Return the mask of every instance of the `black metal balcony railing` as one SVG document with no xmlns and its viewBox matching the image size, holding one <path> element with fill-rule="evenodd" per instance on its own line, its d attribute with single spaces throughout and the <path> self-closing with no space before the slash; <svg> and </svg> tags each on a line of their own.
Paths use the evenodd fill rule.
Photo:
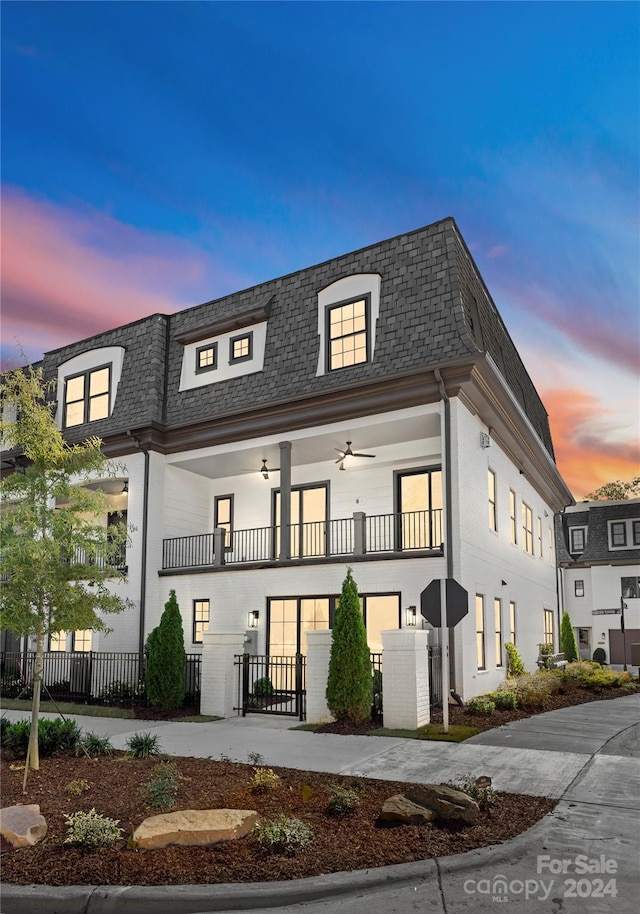
<svg viewBox="0 0 640 914">
<path fill-rule="evenodd" d="M 305 524 L 292 524 L 289 528 L 289 545 L 287 559 L 294 560 L 338 556 L 349 556 L 379 553 L 441 550 L 443 541 L 443 526 L 442 509 L 368 516 L 358 512 L 353 517 Z M 223 546 L 225 532 L 170 538 L 163 541 L 162 570 L 208 566 L 278 561 L 282 556 L 280 526 L 234 530 Z"/>
</svg>

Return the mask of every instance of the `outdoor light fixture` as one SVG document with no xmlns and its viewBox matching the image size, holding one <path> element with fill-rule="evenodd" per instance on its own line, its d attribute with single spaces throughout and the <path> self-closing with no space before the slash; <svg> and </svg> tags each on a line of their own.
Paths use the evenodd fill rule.
<svg viewBox="0 0 640 914">
<path fill-rule="evenodd" d="M 248 613 L 248 627 L 254 629 L 258 627 L 259 617 L 259 611 L 255 610 Z"/>
<path fill-rule="evenodd" d="M 406 627 L 415 627 L 416 625 L 417 613 L 416 606 L 409 606 L 406 610 Z"/>
<path fill-rule="evenodd" d="M 122 492 L 123 493 L 128 493 L 129 490 L 128 481 L 125 481 L 123 485 Z"/>
<path fill-rule="evenodd" d="M 268 468 L 267 463 L 267 458 L 262 459 L 262 467 L 260 471 L 264 479 L 269 479 L 269 474 L 272 472 L 277 472 L 280 468 Z"/>
<path fill-rule="evenodd" d="M 502 586 L 506 586 L 507 584 L 507 582 L 503 580 L 502 579 L 501 584 Z"/>
<path fill-rule="evenodd" d="M 489 434 L 484 432 L 480 432 L 480 439 L 481 447 L 485 449 L 490 447 L 491 441 Z"/>
</svg>

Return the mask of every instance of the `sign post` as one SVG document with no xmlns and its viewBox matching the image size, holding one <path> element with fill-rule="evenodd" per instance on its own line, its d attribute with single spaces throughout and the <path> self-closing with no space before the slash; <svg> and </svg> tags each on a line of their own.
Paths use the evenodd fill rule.
<svg viewBox="0 0 640 914">
<path fill-rule="evenodd" d="M 449 648 L 449 629 L 455 627 L 468 613 L 468 593 L 455 579 L 451 578 L 444 579 L 433 579 L 427 587 L 421 592 L 421 614 L 434 628 L 440 628 L 441 652 L 443 711 L 443 727 L 444 733 L 448 733 L 449 710 L 448 706 L 450 690 L 449 683 L 449 669 L 450 665 Z"/>
</svg>

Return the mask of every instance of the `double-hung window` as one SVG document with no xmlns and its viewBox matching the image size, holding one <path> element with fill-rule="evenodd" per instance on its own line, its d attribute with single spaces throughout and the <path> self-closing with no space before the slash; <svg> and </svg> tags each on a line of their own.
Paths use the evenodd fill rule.
<svg viewBox="0 0 640 914">
<path fill-rule="evenodd" d="M 327 335 L 328 351 L 327 364 L 330 371 L 347 367 L 366 362 L 368 358 L 368 336 L 369 302 L 368 295 L 357 300 L 335 305 L 327 309 L 328 330 Z"/>
<path fill-rule="evenodd" d="M 495 647 L 496 667 L 500 667 L 503 665 L 502 654 L 502 600 L 499 598 L 494 598 L 494 612 L 495 634 Z"/>
<path fill-rule="evenodd" d="M 581 554 L 584 550 L 587 538 L 587 527 L 573 527 L 569 529 L 570 539 L 570 553 L 575 554 Z"/>
<path fill-rule="evenodd" d="M 208 631 L 210 619 L 210 603 L 209 599 L 197 599 L 193 601 L 193 624 L 192 639 L 194 644 L 201 644 L 203 641 L 203 633 Z"/>
<path fill-rule="evenodd" d="M 584 579 L 576 579 L 574 582 L 574 595 L 577 597 L 584 597 Z"/>
<path fill-rule="evenodd" d="M 219 528 L 224 529 L 225 533 L 225 550 L 230 550 L 234 547 L 232 542 L 233 534 L 233 495 L 225 495 L 223 496 L 216 496 L 214 500 L 214 529 Z"/>
<path fill-rule="evenodd" d="M 522 519 L 523 541 L 523 548 L 526 553 L 533 555 L 534 553 L 533 530 L 533 513 L 531 507 L 524 502 L 522 502 L 521 511 Z"/>
<path fill-rule="evenodd" d="M 511 644 L 516 645 L 516 605 L 515 601 L 509 601 L 509 639 Z"/>
<path fill-rule="evenodd" d="M 549 609 L 544 609 L 544 643 L 554 645 L 554 620 L 553 611 Z"/>
<path fill-rule="evenodd" d="M 488 505 L 489 529 L 494 532 L 497 532 L 496 488 L 496 474 L 492 469 L 488 469 Z"/>
<path fill-rule="evenodd" d="M 108 365 L 65 378 L 64 411 L 64 427 L 67 428 L 109 417 L 110 407 L 111 366 Z"/>
<path fill-rule="evenodd" d="M 485 634 L 484 611 L 484 596 L 480 594 L 476 594 L 475 599 L 476 621 L 476 640 L 477 666 L 478 670 L 484 670 L 486 667 L 485 652 Z"/>
<path fill-rule="evenodd" d="M 516 508 L 516 493 L 510 489 L 509 494 L 510 529 L 511 543 L 515 545 L 517 542 L 517 531 Z"/>
</svg>

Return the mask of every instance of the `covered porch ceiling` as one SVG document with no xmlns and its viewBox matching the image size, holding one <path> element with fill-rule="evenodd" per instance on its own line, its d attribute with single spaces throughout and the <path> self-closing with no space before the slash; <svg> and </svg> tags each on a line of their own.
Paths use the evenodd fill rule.
<svg viewBox="0 0 640 914">
<path fill-rule="evenodd" d="M 325 462 L 329 465 L 338 460 L 340 451 L 345 450 L 347 441 L 352 441 L 352 451 L 373 454 L 384 460 L 384 452 L 394 445 L 394 452 L 400 452 L 402 443 L 419 440 L 440 439 L 440 414 L 435 410 L 425 414 L 405 415 L 410 411 L 402 410 L 402 414 L 368 417 L 358 422 L 347 422 L 321 428 L 297 430 L 278 437 L 247 440 L 213 448 L 207 454 L 200 450 L 189 456 L 181 455 L 179 459 L 167 458 L 168 464 L 211 479 L 258 473 L 265 458 L 270 470 L 279 466 L 280 456 L 279 441 L 291 441 L 291 466 L 296 467 Z M 352 465 L 368 463 L 366 458 L 354 459 Z"/>
</svg>

